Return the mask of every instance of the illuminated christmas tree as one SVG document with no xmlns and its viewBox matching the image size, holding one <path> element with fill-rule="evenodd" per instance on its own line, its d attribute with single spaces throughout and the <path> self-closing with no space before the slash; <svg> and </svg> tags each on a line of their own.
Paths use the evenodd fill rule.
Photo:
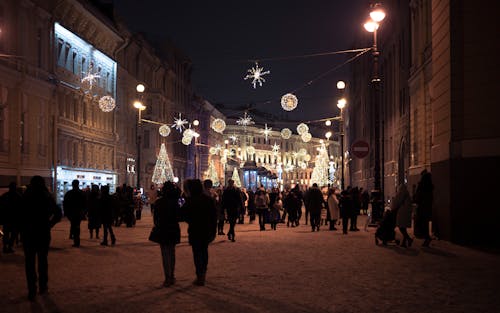
<svg viewBox="0 0 500 313">
<path fill-rule="evenodd" d="M 167 181 L 174 182 L 174 176 L 172 168 L 169 159 L 166 149 L 165 144 L 162 143 L 156 164 L 153 173 L 152 178 L 152 182 L 156 184 L 162 184 Z"/>
<path fill-rule="evenodd" d="M 327 150 L 325 144 L 322 144 L 316 157 L 315 166 L 312 173 L 311 178 L 310 184 L 317 183 L 319 187 L 328 185 L 330 181 L 329 178 L 329 158 Z"/>
<path fill-rule="evenodd" d="M 209 166 L 206 172 L 205 173 L 205 179 L 209 179 L 212 180 L 214 186 L 216 187 L 220 185 L 220 183 L 217 171 L 213 160 L 211 160 L 209 164 Z"/>
<path fill-rule="evenodd" d="M 241 181 L 239 176 L 238 169 L 235 167 L 233 171 L 232 178 L 232 180 L 234 180 L 236 188 L 237 187 L 241 187 Z"/>
</svg>

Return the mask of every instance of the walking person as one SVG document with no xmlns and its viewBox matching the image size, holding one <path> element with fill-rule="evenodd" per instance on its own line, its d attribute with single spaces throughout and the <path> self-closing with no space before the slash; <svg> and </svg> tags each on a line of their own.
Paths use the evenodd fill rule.
<svg viewBox="0 0 500 313">
<path fill-rule="evenodd" d="M 400 231 L 403 236 L 403 240 L 401 244 L 402 247 L 411 247 L 413 241 L 410 237 L 407 232 L 407 228 L 411 227 L 412 207 L 411 198 L 409 193 L 405 184 L 401 184 L 397 190 L 397 194 L 391 204 L 391 210 L 396 212 L 396 225 Z"/>
<path fill-rule="evenodd" d="M 342 191 L 341 196 L 339 203 L 340 209 L 340 216 L 342 219 L 343 234 L 347 234 L 349 219 L 352 214 L 351 212 L 352 210 L 352 199 L 349 190 L 350 189 Z"/>
<path fill-rule="evenodd" d="M 65 216 L 70 220 L 70 235 L 74 241 L 73 247 L 80 247 L 80 225 L 83 218 L 86 202 L 86 198 L 83 192 L 79 187 L 79 180 L 72 180 L 72 189 L 65 194 L 63 202 L 63 207 Z"/>
<path fill-rule="evenodd" d="M 248 196 L 247 207 L 249 218 L 249 222 L 250 224 L 254 222 L 255 220 L 256 215 L 255 198 L 255 194 L 250 188 L 247 192 Z"/>
<path fill-rule="evenodd" d="M 315 231 L 319 231 L 320 227 L 320 223 L 321 211 L 323 207 L 323 201 L 324 203 L 323 195 L 317 184 L 318 183 L 313 183 L 312 187 L 309 189 L 308 194 L 306 198 L 306 205 L 309 209 L 310 219 L 310 224 L 313 232 Z"/>
<path fill-rule="evenodd" d="M 163 286 L 168 287 L 172 285 L 176 282 L 175 275 L 175 252 L 176 246 L 180 241 L 179 213 L 180 214 L 179 200 L 181 193 L 180 189 L 173 183 L 168 181 L 163 184 L 161 197 L 157 199 L 154 205 L 155 209 L 153 215 L 154 225 L 159 229 L 160 235 L 160 247 L 162 259 L 162 263 L 164 272 L 164 278 Z"/>
<path fill-rule="evenodd" d="M 361 198 L 358 187 L 355 187 L 351 189 L 351 193 L 352 205 L 350 221 L 350 231 L 360 231 L 357 227 L 357 218 L 360 213 L 361 207 Z"/>
<path fill-rule="evenodd" d="M 90 239 L 92 239 L 94 230 L 95 230 L 95 235 L 96 239 L 99 239 L 99 231 L 102 225 L 100 209 L 100 193 L 98 185 L 92 184 L 90 193 L 88 197 L 87 205 L 88 219 L 88 227 L 89 231 Z"/>
<path fill-rule="evenodd" d="M 112 245 L 115 245 L 116 241 L 116 238 L 112 228 L 114 221 L 114 213 L 119 205 L 118 199 L 114 197 L 109 194 L 109 187 L 110 186 L 106 185 L 101 187 L 100 208 L 101 218 L 103 229 L 103 240 L 100 244 L 104 246 L 108 246 L 108 233 L 109 233 Z"/>
<path fill-rule="evenodd" d="M 21 236 L 23 244 L 25 259 L 25 268 L 28 290 L 28 299 L 34 302 L 37 291 L 37 276 L 36 261 L 38 261 L 38 290 L 40 294 L 45 294 L 48 290 L 48 254 L 51 237 L 51 229 L 55 224 L 61 220 L 62 212 L 57 206 L 54 199 L 48 190 L 45 184 L 45 180 L 40 176 L 34 176 L 31 180 L 29 185 L 22 197 L 22 204 L 21 208 L 23 218 L 21 226 Z"/>
<path fill-rule="evenodd" d="M 239 216 L 239 214 L 242 204 L 241 193 L 239 189 L 234 185 L 234 180 L 230 179 L 229 178 L 227 187 L 224 191 L 222 197 L 222 205 L 227 214 L 227 218 L 229 222 L 230 226 L 228 233 L 228 240 L 235 241 L 235 227 L 236 221 Z"/>
<path fill-rule="evenodd" d="M 336 188 L 330 188 L 327 200 L 329 215 L 330 215 L 329 230 L 337 230 L 337 228 L 335 228 L 336 223 L 340 216 L 340 212 L 339 201 L 337 197 Z"/>
<path fill-rule="evenodd" d="M 21 195 L 17 190 L 17 186 L 15 182 L 11 182 L 9 185 L 9 189 L 6 193 L 1 196 L 0 201 L 0 213 L 2 214 L 3 226 L 3 253 L 14 253 L 13 247 L 15 242 L 18 237 L 19 229 L 21 221 L 22 216 L 20 211 L 21 199 L 22 201 Z"/>
<path fill-rule="evenodd" d="M 423 247 L 428 247 L 432 239 L 431 239 L 429 231 L 429 223 L 431 219 L 432 215 L 433 193 L 433 187 L 431 174 L 425 170 L 421 174 L 421 178 L 418 184 L 414 200 L 417 206 L 416 210 L 415 219 L 415 226 L 414 235 L 418 238 L 424 239 Z"/>
<path fill-rule="evenodd" d="M 255 195 L 255 204 L 256 210 L 259 220 L 260 231 L 265 231 L 265 221 L 267 213 L 268 213 L 270 200 L 269 197 L 263 187 L 260 187 L 257 191 Z"/>
<path fill-rule="evenodd" d="M 185 204 L 181 209 L 185 215 L 188 225 L 188 238 L 192 249 L 197 278 L 193 283 L 199 286 L 204 286 L 205 284 L 208 261 L 208 245 L 215 239 L 217 223 L 216 208 L 213 199 L 203 193 L 203 187 L 200 179 L 189 179 L 184 182 L 184 191 L 186 198 Z"/>
</svg>

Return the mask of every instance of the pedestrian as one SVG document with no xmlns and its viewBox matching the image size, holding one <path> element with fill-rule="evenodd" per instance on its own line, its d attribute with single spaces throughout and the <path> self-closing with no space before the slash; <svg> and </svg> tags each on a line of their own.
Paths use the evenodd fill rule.
<svg viewBox="0 0 500 313">
<path fill-rule="evenodd" d="M 200 179 L 189 179 L 184 182 L 184 192 L 186 196 L 185 203 L 182 210 L 188 224 L 188 238 L 192 249 L 197 278 L 193 283 L 199 286 L 204 286 L 205 284 L 208 261 L 208 246 L 215 238 L 217 223 L 216 209 L 214 201 L 208 196 L 203 193 L 203 187 Z"/>
<path fill-rule="evenodd" d="M 247 192 L 248 196 L 247 205 L 247 209 L 249 217 L 249 222 L 250 224 L 254 222 L 255 220 L 256 215 L 255 200 L 255 193 L 250 188 Z"/>
<path fill-rule="evenodd" d="M 14 253 L 14 244 L 18 236 L 21 219 L 22 218 L 20 210 L 21 202 L 21 194 L 17 190 L 17 186 L 15 182 L 11 182 L 8 187 L 9 187 L 8 191 L 1 196 L 0 201 L 0 208 L 2 216 L 3 224 L 3 253 Z"/>
<path fill-rule="evenodd" d="M 269 217 L 271 228 L 272 230 L 276 230 L 277 224 L 280 221 L 281 217 L 281 210 L 283 209 L 283 205 L 280 194 L 278 188 L 273 188 L 272 191 L 269 196 L 270 200 L 269 209 Z"/>
<path fill-rule="evenodd" d="M 256 212 L 258 216 L 259 220 L 260 231 L 265 231 L 265 220 L 268 213 L 270 200 L 269 197 L 263 187 L 261 186 L 257 191 L 255 195 L 255 202 Z"/>
<path fill-rule="evenodd" d="M 357 226 L 357 218 L 360 213 L 361 207 L 361 198 L 358 187 L 355 187 L 351 189 L 351 191 L 352 207 L 350 221 L 350 231 L 359 231 L 358 227 Z"/>
<path fill-rule="evenodd" d="M 397 189 L 397 194 L 394 199 L 391 203 L 391 210 L 396 212 L 396 225 L 399 229 L 403 237 L 401 245 L 403 247 L 411 247 L 413 241 L 410 237 L 407 232 L 407 228 L 411 227 L 412 210 L 412 206 L 411 199 L 410 195 L 405 184 L 401 184 Z"/>
<path fill-rule="evenodd" d="M 337 189 L 335 188 L 330 188 L 327 200 L 329 215 L 330 215 L 330 219 L 329 230 L 336 230 L 335 225 L 340 216 L 340 214 L 339 201 L 337 197 Z"/>
<path fill-rule="evenodd" d="M 163 184 L 161 197 L 157 199 L 154 205 L 155 209 L 153 215 L 154 225 L 159 229 L 160 237 L 160 241 L 159 241 L 162 259 L 162 263 L 164 272 L 164 278 L 163 286 L 168 287 L 172 285 L 176 282 L 175 275 L 175 252 L 176 246 L 180 241 L 180 236 L 179 217 L 180 213 L 179 200 L 181 193 L 180 189 L 172 182 L 168 181 Z"/>
<path fill-rule="evenodd" d="M 309 190 L 307 194 L 306 201 L 310 216 L 310 223 L 312 232 L 319 231 L 320 227 L 320 223 L 321 211 L 323 207 L 323 201 L 324 203 L 323 195 L 316 182 L 312 186 Z"/>
<path fill-rule="evenodd" d="M 109 192 L 109 185 L 105 185 L 101 187 L 100 208 L 101 218 L 103 229 L 103 240 L 100 244 L 104 246 L 108 246 L 108 233 L 109 233 L 112 245 L 115 245 L 116 241 L 116 238 L 114 233 L 112 227 L 114 220 L 114 213 L 119 205 L 117 198 L 110 195 Z"/>
<path fill-rule="evenodd" d="M 61 219 L 62 213 L 56 204 L 54 199 L 48 190 L 45 184 L 45 180 L 40 176 L 33 176 L 29 185 L 22 197 L 22 203 L 21 207 L 23 219 L 21 226 L 21 236 L 23 244 L 25 259 L 25 268 L 28 290 L 28 299 L 34 302 L 37 291 L 37 275 L 38 277 L 38 290 L 40 294 L 45 294 L 48 290 L 48 254 L 51 237 L 51 228 Z M 36 261 L 38 261 L 38 276 L 37 274 Z"/>
<path fill-rule="evenodd" d="M 79 187 L 79 180 L 76 179 L 72 181 L 72 189 L 65 194 L 63 202 L 63 207 L 65 216 L 69 219 L 70 223 L 70 235 L 73 240 L 73 247 L 80 247 L 80 226 L 83 216 L 86 204 L 86 198 L 83 192 Z"/>
<path fill-rule="evenodd" d="M 414 201 L 417 205 L 415 217 L 415 224 L 414 235 L 418 238 L 424 239 L 423 247 L 428 247 L 432 239 L 431 239 L 429 231 L 429 223 L 431 219 L 432 215 L 433 193 L 433 187 L 431 174 L 425 170 L 421 172 L 421 178 L 417 186 L 417 188 Z"/>
<path fill-rule="evenodd" d="M 90 239 L 92 239 L 94 230 L 95 230 L 95 235 L 96 239 L 99 239 L 99 231 L 102 225 L 100 209 L 100 193 L 98 185 L 92 184 L 90 193 L 88 197 L 87 203 L 88 221 L 88 227 L 89 231 Z"/>
<path fill-rule="evenodd" d="M 241 194 L 240 190 L 234 185 L 234 180 L 230 179 L 229 178 L 227 187 L 224 191 L 222 197 L 222 205 L 227 214 L 227 218 L 230 224 L 230 228 L 228 232 L 228 240 L 235 241 L 235 224 L 240 212 L 242 203 Z"/>
<path fill-rule="evenodd" d="M 347 234 L 349 219 L 351 217 L 352 213 L 351 214 L 352 208 L 352 200 L 349 188 L 346 190 L 342 191 L 341 196 L 339 203 L 340 209 L 340 216 L 342 219 L 343 234 Z"/>
<path fill-rule="evenodd" d="M 283 205 L 288 214 L 287 228 L 291 225 L 291 227 L 296 227 L 298 223 L 298 211 L 301 209 L 302 203 L 299 197 L 295 191 L 295 189 L 292 189 L 286 196 L 283 202 Z"/>
<path fill-rule="evenodd" d="M 368 215 L 368 207 L 370 199 L 370 196 L 367 190 L 363 190 L 363 188 L 360 189 L 361 197 L 361 205 L 363 213 L 364 214 Z"/>
<path fill-rule="evenodd" d="M 240 190 L 241 200 L 242 201 L 239 212 L 238 220 L 238 224 L 244 224 L 244 219 L 246 212 L 248 201 L 248 194 L 245 188 L 241 188 Z"/>
<path fill-rule="evenodd" d="M 224 231 L 224 227 L 226 219 L 226 217 L 224 209 L 222 206 L 222 190 L 221 188 L 217 188 L 216 192 L 217 198 L 216 202 L 217 222 L 217 234 L 220 235 L 225 235 Z"/>
</svg>

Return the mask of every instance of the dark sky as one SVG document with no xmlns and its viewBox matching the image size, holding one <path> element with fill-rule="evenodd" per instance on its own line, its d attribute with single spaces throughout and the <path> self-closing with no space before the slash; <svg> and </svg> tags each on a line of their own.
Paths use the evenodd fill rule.
<svg viewBox="0 0 500 313">
<path fill-rule="evenodd" d="M 262 87 L 253 88 L 248 80 L 243 80 L 246 72 L 254 64 L 246 60 L 284 57 L 359 48 L 353 46 L 353 38 L 363 32 L 362 25 L 368 13 L 369 0 L 310 0 L 306 1 L 258 0 L 251 1 L 223 0 L 218 1 L 118 0 L 115 4 L 117 11 L 133 31 L 142 31 L 156 41 L 167 37 L 193 61 L 193 84 L 195 92 L 213 103 L 221 103 L 230 108 L 243 108 L 253 103 L 254 118 L 259 122 L 265 122 L 257 116 L 259 112 L 278 114 L 281 119 L 308 120 L 338 115 L 336 104 L 339 94 L 335 86 L 338 79 L 346 79 L 347 65 L 295 93 L 299 100 L 298 108 L 289 114 L 282 110 L 279 102 L 282 95 L 298 88 L 354 55 L 335 55 L 287 60 L 260 61 L 260 66 L 271 71 Z M 227 115 L 241 116 L 242 112 L 226 111 Z"/>
</svg>

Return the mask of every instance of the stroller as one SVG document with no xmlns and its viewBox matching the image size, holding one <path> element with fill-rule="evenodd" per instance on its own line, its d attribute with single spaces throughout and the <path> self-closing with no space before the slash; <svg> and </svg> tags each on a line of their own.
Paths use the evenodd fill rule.
<svg viewBox="0 0 500 313">
<path fill-rule="evenodd" d="M 375 244 L 378 245 L 380 240 L 384 246 L 389 242 L 394 241 L 397 246 L 401 242 L 395 238 L 396 217 L 396 213 L 391 210 L 385 210 L 382 220 L 379 225 L 375 233 Z"/>
</svg>

